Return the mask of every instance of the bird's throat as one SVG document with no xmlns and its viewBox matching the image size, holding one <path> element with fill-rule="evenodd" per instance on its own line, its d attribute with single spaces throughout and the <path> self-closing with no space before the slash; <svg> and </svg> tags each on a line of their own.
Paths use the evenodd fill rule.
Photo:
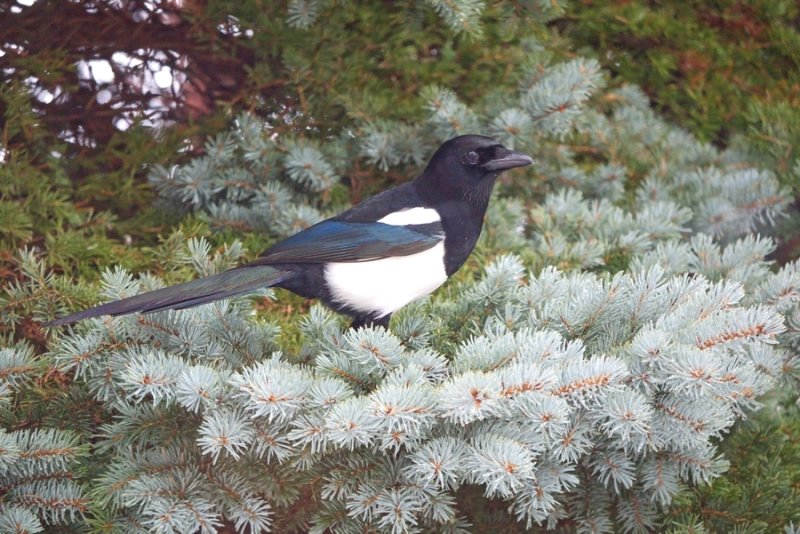
<svg viewBox="0 0 800 534">
<path fill-rule="evenodd" d="M 496 178 L 496 175 L 490 175 L 480 181 L 476 186 L 469 189 L 464 193 L 463 198 L 472 208 L 480 212 L 482 217 L 486 210 L 488 205 Z"/>
</svg>

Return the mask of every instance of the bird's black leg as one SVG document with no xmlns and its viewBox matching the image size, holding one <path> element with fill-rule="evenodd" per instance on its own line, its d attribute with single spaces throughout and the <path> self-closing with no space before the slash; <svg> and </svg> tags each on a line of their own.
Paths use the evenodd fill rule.
<svg viewBox="0 0 800 534">
<path fill-rule="evenodd" d="M 374 327 L 377 326 L 381 326 L 388 330 L 391 317 L 391 313 L 380 318 L 375 318 L 368 315 L 359 315 L 355 317 L 350 328 L 357 329 L 370 326 Z"/>
</svg>

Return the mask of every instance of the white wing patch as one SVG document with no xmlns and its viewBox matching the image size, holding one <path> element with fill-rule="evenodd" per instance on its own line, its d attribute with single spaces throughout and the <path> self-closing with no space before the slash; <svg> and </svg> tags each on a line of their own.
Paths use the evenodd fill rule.
<svg viewBox="0 0 800 534">
<path fill-rule="evenodd" d="M 431 293 L 447 280 L 444 264 L 444 240 L 435 246 L 417 254 L 356 263 L 328 263 L 325 267 L 325 279 L 335 300 L 358 311 L 377 314 L 377 319 L 394 312 L 407 304 Z M 437 219 L 427 219 L 427 223 L 440 220 L 435 210 L 416 208 L 404 212 L 394 212 L 383 219 L 420 210 L 436 214 Z M 425 224 L 420 222 L 410 224 Z"/>
<path fill-rule="evenodd" d="M 377 222 L 386 224 L 399 226 L 428 224 L 441 221 L 441 219 L 437 211 L 431 208 L 417 207 L 390 213 L 377 221 Z"/>
</svg>

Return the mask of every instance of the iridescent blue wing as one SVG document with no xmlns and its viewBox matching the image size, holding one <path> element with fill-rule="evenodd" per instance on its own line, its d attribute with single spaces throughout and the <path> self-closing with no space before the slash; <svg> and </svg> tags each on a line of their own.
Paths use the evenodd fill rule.
<svg viewBox="0 0 800 534">
<path fill-rule="evenodd" d="M 405 256 L 421 252 L 431 248 L 443 240 L 443 232 L 440 222 L 409 226 L 392 225 L 375 222 L 351 222 L 330 219 L 312 226 L 278 243 L 263 253 L 254 263 L 261 265 L 284 263 L 315 263 L 368 261 L 390 257 Z"/>
</svg>

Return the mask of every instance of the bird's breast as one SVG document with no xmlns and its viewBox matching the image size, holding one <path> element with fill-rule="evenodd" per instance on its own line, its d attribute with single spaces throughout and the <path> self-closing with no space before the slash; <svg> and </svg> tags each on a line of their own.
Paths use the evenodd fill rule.
<svg viewBox="0 0 800 534">
<path fill-rule="evenodd" d="M 330 263 L 325 266 L 324 277 L 331 295 L 334 301 L 358 311 L 371 314 L 379 318 L 394 312 L 409 303 L 429 294 L 443 284 L 447 279 L 444 261 L 444 241 L 422 252 L 406 256 L 386 258 L 372 261 L 348 263 Z"/>
</svg>

